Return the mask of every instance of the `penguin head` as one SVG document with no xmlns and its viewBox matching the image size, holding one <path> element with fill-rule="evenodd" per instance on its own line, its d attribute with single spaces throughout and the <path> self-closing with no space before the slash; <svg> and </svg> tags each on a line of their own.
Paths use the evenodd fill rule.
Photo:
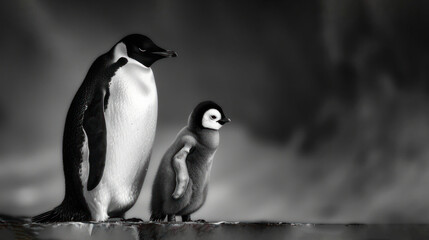
<svg viewBox="0 0 429 240">
<path fill-rule="evenodd" d="M 194 109 L 191 114 L 189 118 L 189 126 L 192 128 L 209 129 L 214 130 L 218 130 L 226 123 L 232 121 L 226 117 L 222 109 L 219 105 L 212 101 L 205 101 L 198 104 Z"/>
<path fill-rule="evenodd" d="M 156 45 L 151 39 L 146 36 L 138 34 L 132 34 L 123 38 L 120 42 L 125 44 L 127 52 L 128 57 L 134 59 L 142 64 L 147 67 L 149 67 L 155 62 L 163 58 L 176 57 L 178 56 L 176 52 L 170 50 L 166 50 Z"/>
</svg>

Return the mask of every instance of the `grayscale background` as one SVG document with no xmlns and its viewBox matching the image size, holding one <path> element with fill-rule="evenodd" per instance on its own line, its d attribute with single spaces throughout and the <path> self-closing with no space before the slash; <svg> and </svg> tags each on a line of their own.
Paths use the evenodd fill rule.
<svg viewBox="0 0 429 240">
<path fill-rule="evenodd" d="M 344 223 L 352 222 L 373 223 L 401 222 L 414 223 L 429 223 L 429 17 L 429 3 L 425 1 L 360 0 L 280 1 L 132 1 L 66 3 L 58 1 L 36 1 L 16 0 L 1 2 L 0 24 L 0 213 L 31 216 L 51 209 L 61 203 L 64 193 L 61 150 L 62 134 L 67 110 L 91 63 L 125 35 L 132 33 L 147 34 L 160 46 L 177 51 L 180 57 L 157 62 L 153 67 L 159 93 L 159 119 L 152 161 L 138 203 L 128 212 L 127 217 L 149 218 L 149 201 L 153 178 L 161 157 L 177 133 L 186 123 L 188 115 L 199 101 L 210 99 L 219 103 L 233 122 L 221 129 L 220 147 L 215 157 L 207 202 L 193 217 L 211 220 L 274 221 Z"/>
</svg>

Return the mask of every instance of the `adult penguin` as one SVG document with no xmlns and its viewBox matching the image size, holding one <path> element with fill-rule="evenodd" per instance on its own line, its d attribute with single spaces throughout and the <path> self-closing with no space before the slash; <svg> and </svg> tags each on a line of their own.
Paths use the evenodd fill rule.
<svg viewBox="0 0 429 240">
<path fill-rule="evenodd" d="M 97 58 L 90 68 L 82 84 L 74 97 L 68 112 L 65 125 L 63 139 L 63 162 L 66 190 L 65 197 L 62 203 L 54 209 L 33 218 L 33 222 L 84 221 L 104 221 L 112 217 L 123 217 L 126 211 L 134 205 L 139 195 L 148 167 L 155 134 L 158 108 L 156 87 L 151 65 L 158 60 L 169 57 L 176 57 L 177 53 L 159 47 L 148 37 L 138 34 L 133 34 L 125 37 L 117 43 L 106 53 Z"/>
</svg>

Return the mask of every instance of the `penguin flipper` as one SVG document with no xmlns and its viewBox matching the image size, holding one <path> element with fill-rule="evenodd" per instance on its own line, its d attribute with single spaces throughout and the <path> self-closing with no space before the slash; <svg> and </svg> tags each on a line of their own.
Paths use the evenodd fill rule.
<svg viewBox="0 0 429 240">
<path fill-rule="evenodd" d="M 186 159 L 190 151 L 193 146 L 192 143 L 186 143 L 184 147 L 178 152 L 174 155 L 173 160 L 173 168 L 176 174 L 176 186 L 172 196 L 174 199 L 178 199 L 182 197 L 184 194 L 189 182 L 189 175 L 186 163 Z"/>
<path fill-rule="evenodd" d="M 108 83 L 109 82 L 98 80 L 98 85 L 94 90 L 94 96 L 85 113 L 83 123 L 83 127 L 88 137 L 89 159 L 89 175 L 87 185 L 87 190 L 90 191 L 94 189 L 99 183 L 103 175 L 106 157 L 107 139 L 107 132 L 104 114 L 105 106 L 105 101 Z M 100 76 L 106 79 L 111 79 L 119 68 L 126 64 L 127 60 L 124 58 L 120 58 L 119 60 L 108 67 Z"/>
<path fill-rule="evenodd" d="M 104 102 L 105 90 L 101 90 L 95 95 L 93 100 L 85 113 L 83 124 L 84 131 L 87 135 L 88 139 L 89 157 L 89 173 L 87 185 L 87 190 L 90 191 L 96 187 L 101 180 L 103 173 L 105 165 L 106 151 L 107 141 L 106 136 L 107 132 L 104 114 Z"/>
</svg>

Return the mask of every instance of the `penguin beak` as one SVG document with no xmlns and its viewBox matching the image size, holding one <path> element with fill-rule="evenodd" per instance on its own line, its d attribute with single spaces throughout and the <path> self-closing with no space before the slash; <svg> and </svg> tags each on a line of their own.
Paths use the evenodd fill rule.
<svg viewBox="0 0 429 240">
<path fill-rule="evenodd" d="M 225 117 L 217 121 L 222 125 L 224 125 L 224 124 L 232 121 L 228 118 Z"/>
<path fill-rule="evenodd" d="M 163 58 L 176 57 L 179 55 L 174 51 L 170 50 L 166 50 L 162 49 L 163 50 L 153 52 L 151 53 L 159 56 L 161 56 Z"/>
</svg>

